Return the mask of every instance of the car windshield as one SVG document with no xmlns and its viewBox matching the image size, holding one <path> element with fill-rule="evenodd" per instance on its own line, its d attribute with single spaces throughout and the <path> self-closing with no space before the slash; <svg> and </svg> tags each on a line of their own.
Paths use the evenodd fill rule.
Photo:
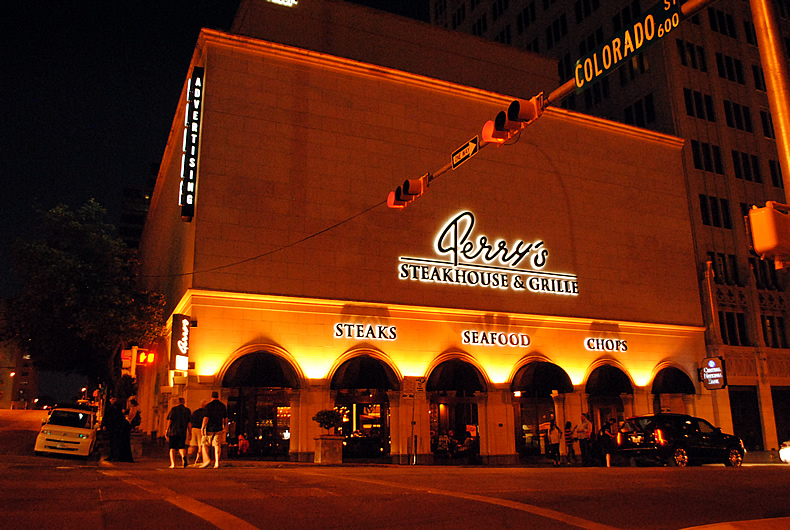
<svg viewBox="0 0 790 530">
<path fill-rule="evenodd" d="M 631 418 L 625 421 L 623 425 L 621 430 L 625 432 L 636 432 L 648 430 L 652 427 L 654 419 L 651 417 L 643 417 L 641 418 Z"/>
<path fill-rule="evenodd" d="M 53 425 L 65 426 L 77 428 L 91 428 L 91 414 L 83 412 L 59 410 L 54 410 L 51 414 L 47 423 Z"/>
</svg>

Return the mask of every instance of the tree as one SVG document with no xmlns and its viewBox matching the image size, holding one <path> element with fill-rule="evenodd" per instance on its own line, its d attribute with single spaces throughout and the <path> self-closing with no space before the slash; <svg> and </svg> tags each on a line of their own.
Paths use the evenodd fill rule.
<svg viewBox="0 0 790 530">
<path fill-rule="evenodd" d="M 92 199 L 74 212 L 63 204 L 41 214 L 40 223 L 29 240 L 16 242 L 14 258 L 16 272 L 23 284 L 21 292 L 9 301 L 4 337 L 18 344 L 31 358 L 40 369 L 77 372 L 114 387 L 120 376 L 119 356 L 123 346 L 150 344 L 162 334 L 164 320 L 164 298 L 161 294 L 143 290 L 138 286 L 136 252 L 114 235 L 114 226 L 103 222 L 107 210 Z"/>
</svg>

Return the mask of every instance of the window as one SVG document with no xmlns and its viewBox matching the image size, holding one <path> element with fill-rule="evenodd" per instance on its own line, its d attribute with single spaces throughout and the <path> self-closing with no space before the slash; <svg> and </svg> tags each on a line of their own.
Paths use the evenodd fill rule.
<svg viewBox="0 0 790 530">
<path fill-rule="evenodd" d="M 536 19 L 536 11 L 535 0 L 532 0 L 517 16 L 517 34 L 521 35 L 525 29 L 529 27 Z"/>
<path fill-rule="evenodd" d="M 766 138 L 776 139 L 771 115 L 770 112 L 763 110 L 760 111 L 763 133 Z"/>
<path fill-rule="evenodd" d="M 480 37 L 484 35 L 487 30 L 487 21 L 486 14 L 484 14 L 473 24 L 472 31 L 473 35 Z"/>
<path fill-rule="evenodd" d="M 716 284 L 736 285 L 740 285 L 736 255 L 712 252 L 708 252 L 708 258 L 711 262 L 714 273 L 714 280 Z"/>
<path fill-rule="evenodd" d="M 709 19 L 711 30 L 732 38 L 737 38 L 737 34 L 734 19 L 731 15 L 717 9 L 711 8 L 709 6 L 708 11 Z"/>
<path fill-rule="evenodd" d="M 699 197 L 702 219 L 704 225 L 730 229 L 732 229 L 732 223 L 729 208 L 729 200 L 700 194 Z"/>
<path fill-rule="evenodd" d="M 770 290 L 776 290 L 779 288 L 778 277 L 773 262 L 766 260 L 762 260 L 756 257 L 749 257 L 749 264 L 755 278 L 756 287 L 759 289 Z"/>
<path fill-rule="evenodd" d="M 724 174 L 721 152 L 719 146 L 713 145 L 695 140 L 691 140 L 692 154 L 695 168 L 698 169 L 719 174 Z"/>
<path fill-rule="evenodd" d="M 733 164 L 735 176 L 736 178 L 759 183 L 763 182 L 759 161 L 757 156 L 746 153 L 733 150 L 732 155 Z"/>
<path fill-rule="evenodd" d="M 635 125 L 643 128 L 647 123 L 651 123 L 655 121 L 656 117 L 655 109 L 652 94 L 648 94 L 645 98 L 639 100 L 625 108 L 625 113 L 624 120 L 626 124 Z"/>
<path fill-rule="evenodd" d="M 567 35 L 568 31 L 567 18 L 565 12 L 553 21 L 551 25 L 546 27 L 547 50 L 552 48 L 554 44 L 558 43 L 563 37 Z"/>
<path fill-rule="evenodd" d="M 785 322 L 784 317 L 772 315 L 761 315 L 761 320 L 764 339 L 767 347 L 772 348 L 787 348 L 788 346 L 785 327 Z"/>
<path fill-rule="evenodd" d="M 509 0 L 494 0 L 492 7 L 492 19 L 495 21 L 503 14 L 506 12 L 509 7 Z"/>
<path fill-rule="evenodd" d="M 539 42 L 537 37 L 535 37 L 531 42 L 527 42 L 525 46 L 525 49 L 532 52 L 537 53 L 541 52 L 540 51 Z"/>
<path fill-rule="evenodd" d="M 726 55 L 717 52 L 715 55 L 717 65 L 718 75 L 722 78 L 745 85 L 745 79 L 742 61 Z"/>
<path fill-rule="evenodd" d="M 465 3 L 462 3 L 455 12 L 452 16 L 451 25 L 451 29 L 455 29 L 462 24 L 465 19 Z"/>
<path fill-rule="evenodd" d="M 575 9 L 576 22 L 578 23 L 582 21 L 600 7 L 600 0 L 576 0 L 574 5 Z"/>
<path fill-rule="evenodd" d="M 512 44 L 511 35 L 511 27 L 509 24 L 495 36 L 494 40 L 501 43 L 508 44 Z"/>
<path fill-rule="evenodd" d="M 716 121 L 713 101 L 710 95 L 684 88 L 684 97 L 687 115 L 701 119 L 705 119 L 712 122 Z"/>
<path fill-rule="evenodd" d="M 769 167 L 773 186 L 779 188 L 783 188 L 783 181 L 781 167 L 779 162 L 775 160 L 769 160 Z"/>
<path fill-rule="evenodd" d="M 749 107 L 745 106 L 725 100 L 724 101 L 724 105 L 726 122 L 729 127 L 749 132 L 753 132 L 753 128 L 750 110 Z"/>
<path fill-rule="evenodd" d="M 755 28 L 754 24 L 750 21 L 744 21 L 743 26 L 744 24 L 744 31 L 746 36 L 746 40 L 749 45 L 756 46 L 758 45 L 757 41 Z"/>
<path fill-rule="evenodd" d="M 676 43 L 682 66 L 687 66 L 707 73 L 707 64 L 706 62 L 704 48 L 689 42 L 684 41 L 680 39 L 676 39 Z"/>
<path fill-rule="evenodd" d="M 748 338 L 747 332 L 746 319 L 744 313 L 740 312 L 724 311 L 718 311 L 721 335 L 724 344 L 736 346 L 747 346 L 751 345 Z"/>
<path fill-rule="evenodd" d="M 760 66 L 756 65 L 752 65 L 753 79 L 754 79 L 755 89 L 765 92 L 766 90 L 766 83 L 763 70 Z"/>
</svg>

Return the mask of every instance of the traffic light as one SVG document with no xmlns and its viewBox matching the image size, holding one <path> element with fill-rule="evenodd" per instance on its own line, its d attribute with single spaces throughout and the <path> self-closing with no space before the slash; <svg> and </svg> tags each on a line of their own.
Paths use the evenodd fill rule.
<svg viewBox="0 0 790 530">
<path fill-rule="evenodd" d="M 406 179 L 402 185 L 397 187 L 395 191 L 388 194 L 387 204 L 389 208 L 403 209 L 408 204 L 426 192 L 431 178 L 431 174 L 427 173 L 418 179 Z"/>
<path fill-rule="evenodd" d="M 140 349 L 138 347 L 137 354 L 137 365 L 150 365 L 154 363 L 155 357 L 155 351 Z"/>
<path fill-rule="evenodd" d="M 751 235 L 751 247 L 763 259 L 770 259 L 774 260 L 776 270 L 784 268 L 785 261 L 790 263 L 790 217 L 788 213 L 790 206 L 770 201 L 762 208 L 753 207 L 749 210 L 747 228 Z"/>
<path fill-rule="evenodd" d="M 501 144 L 507 141 L 540 116 L 543 112 L 543 94 L 542 92 L 528 100 L 516 100 L 512 101 L 507 110 L 499 112 L 494 120 L 489 120 L 484 124 L 482 132 L 482 137 L 485 142 Z"/>
</svg>

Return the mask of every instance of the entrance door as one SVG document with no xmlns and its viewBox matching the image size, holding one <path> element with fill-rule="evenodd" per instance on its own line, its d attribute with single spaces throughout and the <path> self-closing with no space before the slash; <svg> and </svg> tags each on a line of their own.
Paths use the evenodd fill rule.
<svg viewBox="0 0 790 530">
<path fill-rule="evenodd" d="M 279 459 L 288 457 L 290 445 L 290 421 L 291 409 L 288 393 L 281 389 L 251 388 L 240 387 L 231 390 L 228 400 L 228 414 L 231 427 L 228 440 L 233 444 L 231 456 L 248 456 Z M 237 446 L 233 443 L 241 433 L 246 437 L 250 446 L 248 454 L 238 454 Z"/>
<path fill-rule="evenodd" d="M 762 451 L 764 447 L 762 433 L 761 419 L 758 401 L 757 388 L 753 386 L 745 386 L 729 385 L 729 394 L 734 434 L 741 438 L 747 450 L 752 451 Z"/>
</svg>

